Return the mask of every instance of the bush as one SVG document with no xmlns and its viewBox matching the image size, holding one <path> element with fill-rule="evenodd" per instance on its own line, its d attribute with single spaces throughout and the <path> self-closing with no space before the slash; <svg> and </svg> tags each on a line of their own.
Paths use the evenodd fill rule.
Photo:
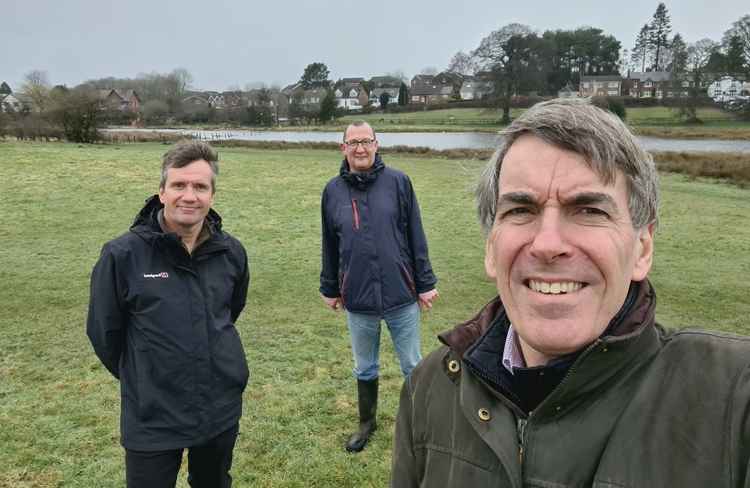
<svg viewBox="0 0 750 488">
<path fill-rule="evenodd" d="M 626 112 L 625 103 L 621 97 L 596 96 L 592 98 L 592 104 L 615 114 L 622 120 L 626 120 Z"/>
</svg>

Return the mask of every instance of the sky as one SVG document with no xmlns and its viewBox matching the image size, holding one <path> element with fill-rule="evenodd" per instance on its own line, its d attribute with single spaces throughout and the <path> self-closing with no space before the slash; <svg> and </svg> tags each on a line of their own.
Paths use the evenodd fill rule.
<svg viewBox="0 0 750 488">
<path fill-rule="evenodd" d="M 631 0 L 625 3 L 588 0 L 566 2 L 545 0 L 508 2 L 500 0 L 389 0 L 357 2 L 334 0 L 293 1 L 289 0 L 214 0 L 199 2 L 192 0 L 133 0 L 114 2 L 103 0 L 0 0 L 0 81 L 7 81 L 15 91 L 26 73 L 32 70 L 45 70 L 51 83 L 73 86 L 86 80 L 105 77 L 132 78 L 144 73 L 167 73 L 176 68 L 185 68 L 193 75 L 193 89 L 221 91 L 259 83 L 282 86 L 298 81 L 308 63 L 321 62 L 328 66 L 332 79 L 361 76 L 366 78 L 400 71 L 409 78 L 430 66 L 443 71 L 456 51 L 471 51 L 491 32 L 514 22 L 528 25 L 537 32 L 593 25 L 616 38 L 629 50 L 642 25 L 650 21 L 659 1 Z M 748 0 L 721 0 L 721 5 L 705 0 L 685 0 L 666 4 L 672 19 L 672 34 L 679 32 L 688 43 L 707 37 L 718 42 L 731 23 L 750 12 Z"/>
</svg>

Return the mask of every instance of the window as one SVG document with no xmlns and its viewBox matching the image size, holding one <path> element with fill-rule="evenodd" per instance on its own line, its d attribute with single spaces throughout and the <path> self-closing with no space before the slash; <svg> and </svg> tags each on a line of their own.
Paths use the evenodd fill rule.
<svg viewBox="0 0 750 488">
<path fill-rule="evenodd" d="M 606 93 L 610 96 L 616 96 L 618 95 L 618 91 L 616 90 L 610 90 Z"/>
<path fill-rule="evenodd" d="M 588 89 L 589 87 L 589 82 L 583 82 L 583 88 Z"/>
<path fill-rule="evenodd" d="M 608 85 L 609 88 L 618 88 L 619 83 L 615 81 L 611 82 L 609 82 Z"/>
<path fill-rule="evenodd" d="M 656 98 L 662 98 L 662 91 L 660 90 L 656 90 Z"/>
<path fill-rule="evenodd" d="M 652 86 L 652 82 L 650 81 L 645 81 L 643 86 L 647 88 L 651 88 Z"/>
</svg>

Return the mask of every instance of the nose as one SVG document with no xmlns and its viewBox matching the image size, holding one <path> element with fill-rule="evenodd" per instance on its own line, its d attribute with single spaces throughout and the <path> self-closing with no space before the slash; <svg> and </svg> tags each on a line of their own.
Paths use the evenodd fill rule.
<svg viewBox="0 0 750 488">
<path fill-rule="evenodd" d="M 187 200 L 191 201 L 195 199 L 196 194 L 194 189 L 192 185 L 187 185 L 182 196 L 183 200 Z"/>
<path fill-rule="evenodd" d="M 565 224 L 559 209 L 545 208 L 537 219 L 535 230 L 529 250 L 530 254 L 535 258 L 546 263 L 551 263 L 570 255 L 571 251 L 571 247 L 565 235 Z"/>
</svg>

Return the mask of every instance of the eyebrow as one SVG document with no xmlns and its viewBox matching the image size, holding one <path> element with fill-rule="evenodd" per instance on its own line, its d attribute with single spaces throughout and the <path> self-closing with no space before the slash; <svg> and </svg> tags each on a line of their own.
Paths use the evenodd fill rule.
<svg viewBox="0 0 750 488">
<path fill-rule="evenodd" d="M 616 203 L 612 197 L 608 194 L 599 192 L 584 192 L 573 195 L 572 198 L 562 201 L 563 205 L 581 206 L 592 205 L 599 205 L 604 204 L 614 209 L 618 208 Z M 510 192 L 501 195 L 498 200 L 497 207 L 500 208 L 506 205 L 537 205 L 537 201 L 532 194 L 525 192 Z"/>
<path fill-rule="evenodd" d="M 613 198 L 609 194 L 598 192 L 585 192 L 574 195 L 571 199 L 564 202 L 564 204 L 576 206 L 597 205 L 605 204 L 606 205 L 613 209 L 618 209 L 617 205 Z"/>
</svg>

